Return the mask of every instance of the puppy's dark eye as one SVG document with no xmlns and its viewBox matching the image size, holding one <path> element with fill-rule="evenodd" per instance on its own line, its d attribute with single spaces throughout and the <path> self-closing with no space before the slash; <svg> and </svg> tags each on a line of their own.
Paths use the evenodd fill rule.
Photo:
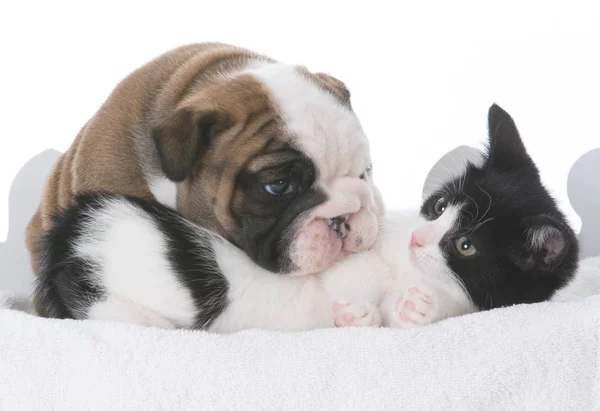
<svg viewBox="0 0 600 411">
<path fill-rule="evenodd" d="M 461 236 L 463 237 L 458 238 L 455 243 L 457 251 L 462 255 L 466 257 L 470 257 L 476 254 L 477 251 L 475 247 L 472 243 L 469 237 L 465 236 Z"/>
<path fill-rule="evenodd" d="M 435 215 L 439 217 L 440 216 L 445 212 L 447 205 L 447 201 L 444 197 L 440 197 L 433 205 L 433 211 Z"/>
<path fill-rule="evenodd" d="M 281 179 L 274 182 L 266 184 L 264 186 L 265 191 L 272 195 L 278 196 L 282 195 L 289 194 L 295 191 L 294 185 L 287 179 Z"/>
</svg>

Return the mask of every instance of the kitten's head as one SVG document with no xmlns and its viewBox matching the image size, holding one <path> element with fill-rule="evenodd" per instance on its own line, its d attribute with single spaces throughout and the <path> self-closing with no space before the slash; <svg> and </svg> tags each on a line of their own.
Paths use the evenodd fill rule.
<svg viewBox="0 0 600 411">
<path fill-rule="evenodd" d="M 427 274 L 452 271 L 465 287 L 475 305 L 482 309 L 487 309 L 514 304 L 544 301 L 573 278 L 578 265 L 578 241 L 573 231 L 542 183 L 536 166 L 527 153 L 512 117 L 497 105 L 493 105 L 488 113 L 489 141 L 487 153 L 482 165 L 468 164 L 464 173 L 429 196 L 421 208 L 421 215 L 427 222 L 413 232 L 409 248 L 411 259 Z"/>
</svg>

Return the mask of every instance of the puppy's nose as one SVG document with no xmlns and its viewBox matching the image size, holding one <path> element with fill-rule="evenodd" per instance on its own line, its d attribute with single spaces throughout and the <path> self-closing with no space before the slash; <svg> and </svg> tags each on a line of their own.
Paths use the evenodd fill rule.
<svg viewBox="0 0 600 411">
<path fill-rule="evenodd" d="M 336 233 L 341 237 L 344 238 L 347 234 L 351 227 L 346 223 L 348 216 L 337 216 L 329 220 L 329 227 Z"/>
</svg>

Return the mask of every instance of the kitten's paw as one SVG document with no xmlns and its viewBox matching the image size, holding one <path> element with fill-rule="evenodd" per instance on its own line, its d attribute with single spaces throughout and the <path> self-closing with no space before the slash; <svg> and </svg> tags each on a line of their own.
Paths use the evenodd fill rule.
<svg viewBox="0 0 600 411">
<path fill-rule="evenodd" d="M 370 309 L 365 305 L 343 302 L 335 302 L 333 306 L 333 319 L 336 327 L 361 326 L 374 326 L 379 325 L 379 317 L 375 311 Z"/>
<path fill-rule="evenodd" d="M 435 313 L 434 297 L 432 292 L 421 286 L 411 286 L 396 302 L 394 311 L 392 314 L 392 326 L 400 328 L 411 328 L 431 323 Z"/>
</svg>

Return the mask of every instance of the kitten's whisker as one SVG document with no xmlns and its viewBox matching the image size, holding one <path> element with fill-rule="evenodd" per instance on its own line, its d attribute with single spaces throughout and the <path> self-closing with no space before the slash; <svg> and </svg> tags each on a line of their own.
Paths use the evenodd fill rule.
<svg viewBox="0 0 600 411">
<path fill-rule="evenodd" d="M 448 184 L 449 183 L 457 177 L 451 173 L 450 173 L 449 169 L 448 169 L 443 166 L 446 169 L 446 173 L 439 172 L 437 173 L 432 173 L 431 176 L 444 184 Z"/>
<path fill-rule="evenodd" d="M 442 186 L 441 186 L 437 184 L 426 184 L 423 186 L 431 188 L 435 190 L 443 190 L 441 191 L 445 192 L 448 190 Z"/>
<path fill-rule="evenodd" d="M 454 182 L 450 179 L 448 179 L 444 178 L 444 179 L 437 177 L 433 175 L 428 178 L 439 184 L 438 189 L 443 189 L 445 194 L 447 195 L 451 193 L 450 189 L 446 186 Z M 454 184 L 452 184 L 452 185 L 454 189 Z"/>
<path fill-rule="evenodd" d="M 464 184 L 466 180 L 466 174 L 464 171 L 462 179 L 459 180 L 459 192 L 462 192 L 464 188 Z M 451 154 L 450 157 L 456 166 L 457 171 L 458 170 L 462 168 L 461 167 L 455 156 Z"/>
<path fill-rule="evenodd" d="M 454 271 L 450 270 L 450 271 L 458 284 L 464 292 L 468 297 L 471 302 L 472 302 L 472 299 L 468 291 L 464 282 Z"/>
<path fill-rule="evenodd" d="M 495 219 L 492 217 L 491 217 L 479 223 L 466 232 L 468 233 L 466 234 L 470 234 L 474 232 L 486 223 Z"/>
<path fill-rule="evenodd" d="M 460 167 L 455 157 L 454 157 L 451 153 L 450 158 L 453 162 L 456 167 L 457 173 L 460 168 Z M 459 180 L 458 183 L 458 187 L 459 193 L 461 190 L 461 180 Z"/>
<path fill-rule="evenodd" d="M 471 215 L 471 219 L 469 223 L 469 224 L 473 222 L 475 219 L 475 218 L 474 214 L 470 212 L 471 211 L 465 209 L 465 210 L 462 211 L 469 213 Z"/>
<path fill-rule="evenodd" d="M 491 207 L 492 203 L 492 198 L 490 194 L 486 191 L 482 189 L 478 184 L 477 186 L 478 188 L 488 196 L 489 200 L 489 204 L 487 209 L 485 213 L 482 215 L 481 220 L 484 218 L 489 211 Z"/>
<path fill-rule="evenodd" d="M 439 181 L 443 181 L 445 183 L 449 182 L 452 178 L 447 174 L 441 173 L 437 172 L 439 173 L 432 173 L 431 176 L 438 179 Z"/>
<path fill-rule="evenodd" d="M 456 178 L 455 174 L 457 173 L 452 173 L 450 169 L 445 166 L 444 164 L 440 163 L 438 164 L 445 169 L 443 170 L 446 170 L 447 174 L 447 176 L 452 184 L 453 189 L 458 192 L 456 185 Z"/>
<path fill-rule="evenodd" d="M 450 191 L 446 186 L 447 182 L 431 177 L 429 178 L 431 178 L 436 181 L 437 181 L 439 185 L 435 185 L 431 184 L 425 186 L 429 186 L 433 188 L 437 191 L 437 190 L 441 190 L 444 195 L 448 196 L 449 193 L 450 195 Z"/>
<path fill-rule="evenodd" d="M 465 193 L 463 193 L 466 197 L 470 199 L 475 204 L 476 208 L 476 215 L 472 221 L 470 222 L 473 223 L 476 221 L 477 217 L 479 214 L 479 208 L 477 203 L 472 197 Z"/>
<path fill-rule="evenodd" d="M 488 300 L 489 298 L 489 309 L 492 309 L 493 307 L 493 301 L 492 296 L 490 292 L 487 292 L 486 295 L 486 299 L 484 303 L 484 310 L 487 305 Z"/>
</svg>

